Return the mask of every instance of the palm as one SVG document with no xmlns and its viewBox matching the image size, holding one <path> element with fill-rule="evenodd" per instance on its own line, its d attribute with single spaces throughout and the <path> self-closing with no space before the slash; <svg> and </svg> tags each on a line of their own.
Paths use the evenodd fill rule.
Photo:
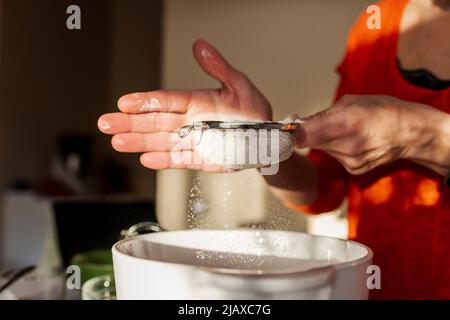
<svg viewBox="0 0 450 320">
<path fill-rule="evenodd" d="M 188 168 L 212 171 L 224 171 L 222 167 L 207 165 L 198 165 L 174 163 L 173 158 L 174 153 L 182 153 L 192 152 L 192 150 L 174 150 L 178 142 L 174 136 L 174 132 L 182 126 L 201 120 L 249 119 L 260 120 L 270 120 L 272 116 L 270 104 L 255 86 L 249 81 L 245 75 L 235 69 L 224 60 L 218 51 L 203 41 L 197 41 L 194 45 L 194 55 L 197 61 L 204 71 L 222 83 L 222 87 L 218 89 L 185 91 L 174 91 L 164 90 L 145 93 L 137 93 L 124 96 L 119 101 L 118 105 L 122 113 L 104 114 L 99 120 L 99 129 L 108 134 L 113 134 L 112 144 L 115 149 L 122 152 L 143 152 L 141 159 L 142 164 L 152 169 L 178 168 Z"/>
<path fill-rule="evenodd" d="M 197 120 L 209 120 L 244 119 L 271 120 L 271 110 L 270 105 L 264 97 L 258 93 L 251 97 L 246 97 L 221 88 L 214 90 L 205 90 L 193 91 L 189 102 L 190 106 L 186 114 L 186 124 L 191 123 Z"/>
</svg>

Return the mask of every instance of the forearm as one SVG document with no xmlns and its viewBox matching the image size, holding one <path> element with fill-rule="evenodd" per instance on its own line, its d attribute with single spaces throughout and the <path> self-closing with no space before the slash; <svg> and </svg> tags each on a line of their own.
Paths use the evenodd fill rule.
<svg viewBox="0 0 450 320">
<path fill-rule="evenodd" d="M 411 131 L 414 132 L 414 141 L 411 141 L 410 145 L 406 150 L 405 158 L 416 162 L 446 177 L 450 172 L 450 115 L 433 108 L 421 108 L 416 116 L 416 119 L 411 126 Z"/>
<path fill-rule="evenodd" d="M 298 205 L 304 205 L 312 203 L 317 198 L 318 184 L 318 173 L 315 165 L 311 160 L 297 152 L 293 152 L 295 153 L 287 160 L 281 163 L 280 164 L 278 173 L 275 175 L 263 175 L 274 195 L 284 203 L 288 203 Z"/>
</svg>

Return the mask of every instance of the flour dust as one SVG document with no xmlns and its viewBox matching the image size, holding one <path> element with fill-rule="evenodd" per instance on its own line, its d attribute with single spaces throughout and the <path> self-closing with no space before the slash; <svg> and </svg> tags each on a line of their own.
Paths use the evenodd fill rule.
<svg viewBox="0 0 450 320">
<path fill-rule="evenodd" d="M 288 229 L 289 220 L 286 214 L 286 210 L 281 204 L 277 203 L 270 206 L 271 214 L 267 220 L 262 224 L 249 223 L 243 226 L 249 229 L 254 229 L 254 235 L 252 254 L 235 254 L 231 255 L 223 251 L 219 252 L 208 250 L 195 250 L 195 255 L 201 264 L 210 266 L 217 265 L 222 265 L 234 266 L 240 269 L 250 269 L 261 270 L 266 269 L 271 265 L 279 265 L 275 253 L 281 249 L 289 249 L 282 246 L 281 241 L 277 241 L 277 245 L 274 245 L 273 238 L 269 239 L 265 237 L 261 229 L 280 230 L 284 230 Z M 191 187 L 189 192 L 187 221 L 189 229 L 206 230 L 212 228 L 210 214 L 213 212 L 220 214 L 219 223 L 215 218 L 214 228 L 225 229 L 234 229 L 236 226 L 233 218 L 227 214 L 233 204 L 236 189 L 248 182 L 244 179 L 240 180 L 236 187 L 236 183 L 232 184 L 222 177 L 217 179 L 213 178 L 208 179 L 208 184 L 214 190 L 220 190 L 220 196 L 215 195 L 215 199 L 212 203 L 202 191 L 202 175 L 198 172 L 194 172 Z M 274 252 L 273 256 L 267 254 L 267 252 Z M 244 207 L 241 214 L 245 215 L 245 209 Z M 215 239 L 207 239 L 210 243 Z"/>
</svg>

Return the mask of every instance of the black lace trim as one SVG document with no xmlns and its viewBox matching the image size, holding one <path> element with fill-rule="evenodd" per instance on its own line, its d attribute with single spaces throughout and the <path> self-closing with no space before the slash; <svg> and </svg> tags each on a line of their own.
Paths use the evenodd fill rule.
<svg viewBox="0 0 450 320">
<path fill-rule="evenodd" d="M 443 80 L 437 77 L 431 72 L 425 69 L 407 70 L 403 69 L 401 65 L 400 61 L 397 57 L 397 64 L 400 71 L 402 75 L 406 80 L 415 85 L 433 90 L 440 90 L 445 89 L 450 87 L 450 80 Z"/>
</svg>

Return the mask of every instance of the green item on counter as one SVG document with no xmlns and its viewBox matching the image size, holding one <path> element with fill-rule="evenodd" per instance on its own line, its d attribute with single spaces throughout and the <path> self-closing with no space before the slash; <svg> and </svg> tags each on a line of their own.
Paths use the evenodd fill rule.
<svg viewBox="0 0 450 320">
<path fill-rule="evenodd" d="M 73 256 L 71 260 L 71 264 L 79 266 L 81 273 L 81 284 L 83 284 L 88 280 L 95 277 L 105 275 L 109 275 L 114 276 L 113 271 L 112 254 L 110 249 L 102 249 L 98 250 L 94 250 L 80 253 Z"/>
</svg>

